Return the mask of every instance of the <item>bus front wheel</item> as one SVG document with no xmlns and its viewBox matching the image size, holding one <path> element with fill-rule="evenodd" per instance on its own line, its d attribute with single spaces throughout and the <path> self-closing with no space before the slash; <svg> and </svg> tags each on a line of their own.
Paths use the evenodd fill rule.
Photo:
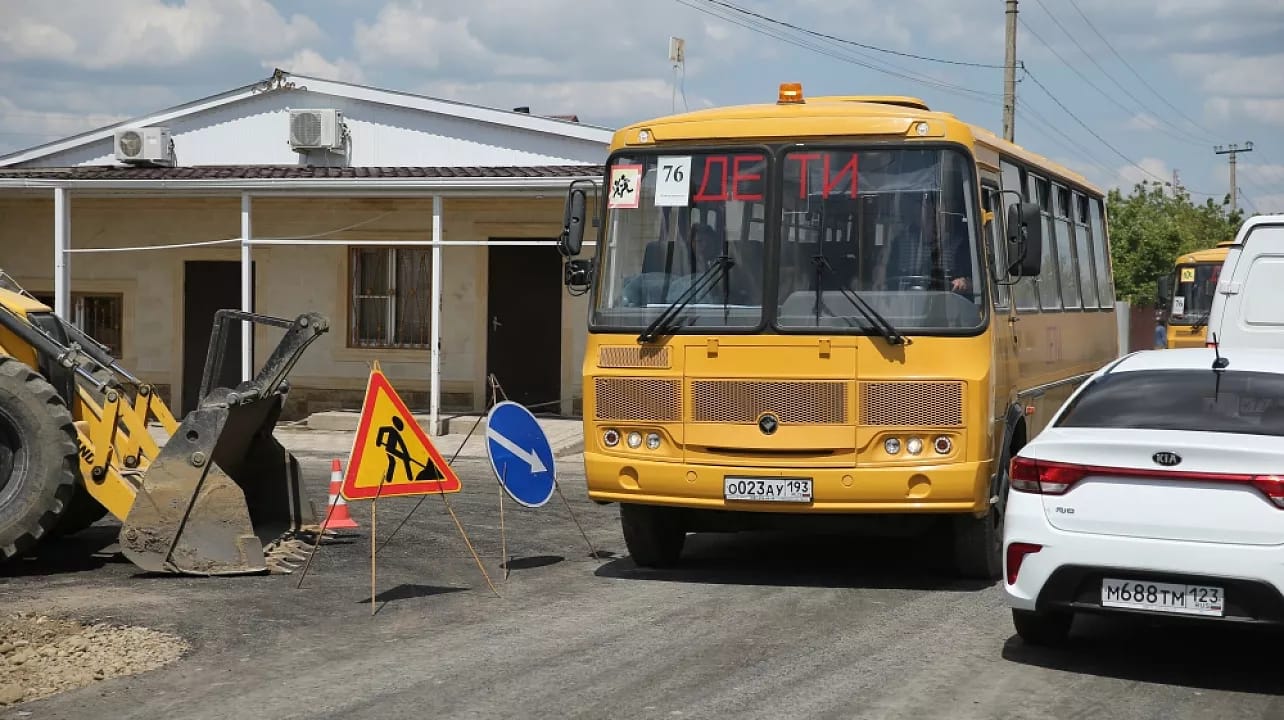
<svg viewBox="0 0 1284 720">
<path fill-rule="evenodd" d="M 978 518 L 969 515 L 954 518 L 953 534 L 955 567 L 958 574 L 965 578 L 989 581 L 998 580 L 1002 575 L 1003 508 L 993 505 L 984 517 Z"/>
<path fill-rule="evenodd" d="M 620 514 L 623 536 L 630 555 L 638 566 L 655 568 L 666 567 L 676 564 L 680 556 L 685 541 L 686 531 L 681 521 L 680 512 L 675 509 L 627 503 L 620 503 Z"/>
</svg>

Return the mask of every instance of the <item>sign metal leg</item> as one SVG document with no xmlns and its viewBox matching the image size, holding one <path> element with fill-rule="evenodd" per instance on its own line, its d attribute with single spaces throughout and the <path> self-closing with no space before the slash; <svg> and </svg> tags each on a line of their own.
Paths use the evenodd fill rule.
<svg viewBox="0 0 1284 720">
<path fill-rule="evenodd" d="M 562 490 L 559 483 L 554 481 L 554 487 L 566 506 L 571 517 L 589 548 L 591 555 L 594 559 L 598 559 L 598 553 L 589 539 L 585 531 L 568 500 Z"/>
</svg>

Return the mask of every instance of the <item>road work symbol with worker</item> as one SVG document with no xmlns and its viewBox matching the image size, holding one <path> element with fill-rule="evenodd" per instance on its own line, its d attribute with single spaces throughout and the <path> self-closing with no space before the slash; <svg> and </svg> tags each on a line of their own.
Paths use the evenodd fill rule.
<svg viewBox="0 0 1284 720">
<path fill-rule="evenodd" d="M 371 373 L 346 475 L 341 490 L 343 497 L 348 500 L 460 491 L 461 481 L 438 452 L 383 373 L 376 367 Z"/>
</svg>

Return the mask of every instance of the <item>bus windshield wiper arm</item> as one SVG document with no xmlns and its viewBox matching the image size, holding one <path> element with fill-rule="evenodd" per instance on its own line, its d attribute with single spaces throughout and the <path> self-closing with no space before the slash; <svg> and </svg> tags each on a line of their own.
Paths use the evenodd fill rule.
<svg viewBox="0 0 1284 720">
<path fill-rule="evenodd" d="M 676 318 L 689 303 L 712 287 L 720 272 L 730 267 L 735 263 L 728 256 L 722 255 L 715 259 L 712 264 L 693 280 L 689 286 L 647 326 L 637 338 L 638 343 L 649 343 L 673 329 Z"/>
<path fill-rule="evenodd" d="M 838 290 L 862 315 L 869 324 L 892 345 L 905 344 L 906 339 L 884 316 L 879 313 L 862 297 L 848 288 L 839 286 Z M 823 269 L 830 274 L 834 273 L 832 266 L 825 257 L 818 255 L 811 257 L 818 269 Z"/>
<path fill-rule="evenodd" d="M 1196 317 L 1198 318 L 1194 320 L 1191 325 L 1192 330 L 1198 330 L 1205 327 L 1207 325 L 1209 317 L 1209 313 L 1204 313 Z"/>
</svg>

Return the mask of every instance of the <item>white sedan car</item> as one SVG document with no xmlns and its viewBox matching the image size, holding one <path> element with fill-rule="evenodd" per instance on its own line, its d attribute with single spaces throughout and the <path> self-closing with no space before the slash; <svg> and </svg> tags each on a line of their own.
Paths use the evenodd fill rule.
<svg viewBox="0 0 1284 720">
<path fill-rule="evenodd" d="M 1138 352 L 1101 369 L 1071 396 L 1044 430 L 1011 460 L 1004 535 L 1006 596 L 1018 635 L 1033 645 L 1064 641 L 1076 612 L 1114 612 L 1250 623 L 1284 623 L 1284 357 L 1279 352 L 1238 349 L 1221 356 L 1212 348 Z"/>
</svg>

